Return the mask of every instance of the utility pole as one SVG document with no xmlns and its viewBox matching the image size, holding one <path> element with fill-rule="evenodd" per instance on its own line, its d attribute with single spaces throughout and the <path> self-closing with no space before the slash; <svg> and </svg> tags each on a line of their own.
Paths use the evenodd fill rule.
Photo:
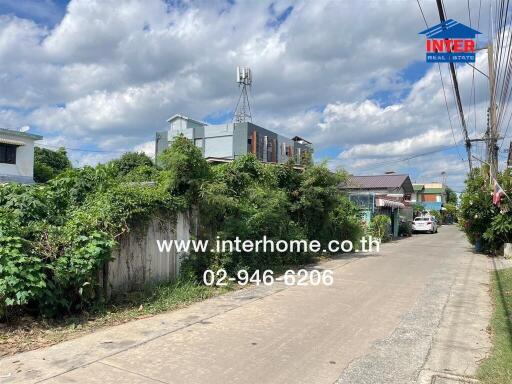
<svg viewBox="0 0 512 384">
<path fill-rule="evenodd" d="M 467 159 L 469 164 L 470 176 L 472 173 L 472 168 L 471 141 L 469 138 L 467 127 L 463 110 L 460 94 L 459 88 L 454 65 L 453 62 L 449 62 L 449 66 L 454 88 L 456 99 L 458 109 L 461 120 L 463 131 L 467 155 Z M 442 0 L 436 0 L 439 15 L 441 23 L 445 22 L 446 20 L 442 4 Z"/>
<path fill-rule="evenodd" d="M 489 126 L 486 134 L 487 152 L 488 162 L 490 166 L 490 182 L 492 185 L 494 178 L 495 180 L 498 170 L 498 151 L 499 149 L 497 144 L 498 140 L 498 133 L 496 121 L 496 108 L 495 75 L 493 59 L 493 45 L 491 40 L 488 45 L 488 62 L 489 84 L 490 99 L 489 118 Z"/>
</svg>

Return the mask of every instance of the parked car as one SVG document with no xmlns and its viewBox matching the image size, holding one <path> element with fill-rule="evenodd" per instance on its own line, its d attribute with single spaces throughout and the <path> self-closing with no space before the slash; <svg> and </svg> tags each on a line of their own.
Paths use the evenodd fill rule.
<svg viewBox="0 0 512 384">
<path fill-rule="evenodd" d="M 415 232 L 422 232 L 437 233 L 437 221 L 434 217 L 430 216 L 422 216 L 420 217 L 416 217 L 413 222 L 412 225 L 412 231 Z"/>
</svg>

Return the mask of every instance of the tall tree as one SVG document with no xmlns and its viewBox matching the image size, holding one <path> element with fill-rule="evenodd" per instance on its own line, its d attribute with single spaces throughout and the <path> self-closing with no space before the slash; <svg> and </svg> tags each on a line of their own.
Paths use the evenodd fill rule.
<svg viewBox="0 0 512 384">
<path fill-rule="evenodd" d="M 67 155 L 66 149 L 62 147 L 55 151 L 44 148 L 35 147 L 34 152 L 34 181 L 41 183 L 45 183 L 52 179 L 65 170 L 73 167 Z"/>
<path fill-rule="evenodd" d="M 450 187 L 446 187 L 446 193 L 447 197 L 446 198 L 448 203 L 452 204 L 457 205 L 458 201 L 458 199 L 457 195 Z"/>
<path fill-rule="evenodd" d="M 121 158 L 111 161 L 117 168 L 119 174 L 123 176 L 127 174 L 134 169 L 141 166 L 153 166 L 153 162 L 152 162 L 151 158 L 144 153 L 140 152 L 127 152 L 122 155 Z"/>
</svg>

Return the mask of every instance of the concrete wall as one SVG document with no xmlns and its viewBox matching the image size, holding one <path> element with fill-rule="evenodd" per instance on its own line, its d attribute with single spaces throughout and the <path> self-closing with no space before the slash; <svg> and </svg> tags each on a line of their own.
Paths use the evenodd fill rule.
<svg viewBox="0 0 512 384">
<path fill-rule="evenodd" d="M 248 123 L 235 123 L 234 126 L 233 147 L 234 157 L 237 158 L 250 152 L 250 147 L 248 143 L 249 136 L 248 129 Z"/>
<path fill-rule="evenodd" d="M 229 124 L 211 125 L 207 126 L 204 130 L 204 157 L 210 157 L 233 158 L 234 156 L 233 140 L 234 130 L 234 123 L 227 123 Z"/>
<path fill-rule="evenodd" d="M 190 125 L 187 119 L 183 118 L 177 118 L 170 122 L 170 126 L 168 135 L 170 141 L 181 134 L 190 139 L 193 139 L 193 126 Z"/>
<path fill-rule="evenodd" d="M 179 276 L 181 263 L 185 254 L 177 254 L 175 248 L 168 253 L 161 253 L 158 248 L 156 240 L 191 240 L 191 230 L 195 230 L 196 213 L 187 212 L 178 214 L 176 219 L 155 217 L 142 227 L 134 229 L 119 239 L 119 244 L 113 251 L 113 259 L 104 268 L 100 277 L 103 293 L 107 297 L 139 289 L 148 284 L 171 281 Z M 108 284 L 102 284 L 106 280 Z"/>
<path fill-rule="evenodd" d="M 12 136 L 6 134 L 2 134 L 3 138 L 15 140 L 15 141 L 24 143 L 24 145 L 17 147 L 16 158 L 16 164 L 10 164 L 0 163 L 0 175 L 19 176 L 33 179 L 34 155 L 34 139 L 12 135 Z"/>
</svg>

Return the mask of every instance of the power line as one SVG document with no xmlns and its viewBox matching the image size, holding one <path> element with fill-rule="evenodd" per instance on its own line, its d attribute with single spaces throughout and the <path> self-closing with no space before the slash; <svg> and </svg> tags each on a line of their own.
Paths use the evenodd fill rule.
<svg viewBox="0 0 512 384">
<path fill-rule="evenodd" d="M 450 114 L 446 95 L 442 73 L 441 68 L 439 62 L 438 64 L 438 68 L 440 76 L 442 87 L 447 114 L 448 114 L 449 123 L 451 130 L 454 143 L 455 144 L 457 143 L 453 126 Z M 457 147 L 457 151 L 463 162 L 464 160 Z"/>
<path fill-rule="evenodd" d="M 81 152 L 100 153 L 124 153 L 129 151 L 123 150 L 97 150 L 78 148 L 72 148 L 61 146 L 55 146 L 44 144 L 37 144 L 36 147 L 46 148 L 50 149 L 51 148 L 58 149 L 63 148 L 67 151 L 77 151 Z"/>
<path fill-rule="evenodd" d="M 451 130 L 454 143 L 457 147 L 457 151 L 462 161 L 464 161 L 463 157 L 460 153 L 458 149 L 457 141 L 455 137 L 455 133 L 452 122 L 447 99 L 441 68 L 439 62 L 438 64 L 438 68 L 442 87 L 444 99 L 448 117 L 450 128 Z M 419 0 L 417 0 L 417 3 L 421 13 L 423 19 L 428 30 L 429 26 Z M 469 0 L 468 1 L 468 7 L 469 5 Z"/>
<path fill-rule="evenodd" d="M 412 155 L 408 157 L 403 158 L 375 164 L 369 168 L 365 169 L 368 170 L 366 171 L 376 169 L 386 165 L 398 163 L 411 160 L 417 158 L 437 153 L 446 151 L 457 147 L 463 144 L 456 144 L 451 146 L 439 149 L 426 152 L 418 154 Z"/>
<path fill-rule="evenodd" d="M 427 26 L 427 30 L 429 28 L 428 23 L 425 16 L 419 0 L 417 0 L 417 3 L 419 7 L 420 11 L 426 26 Z"/>
<path fill-rule="evenodd" d="M 460 115 L 464 138 L 465 138 L 465 145 L 467 153 L 467 158 L 469 166 L 470 174 L 472 170 L 471 149 L 471 142 L 469 138 L 461 100 L 459 88 L 454 65 L 451 61 L 449 65 L 453 84 L 455 93 L 458 110 Z M 440 18 L 442 23 L 446 21 L 444 7 L 442 0 L 436 0 L 437 5 Z"/>
</svg>

